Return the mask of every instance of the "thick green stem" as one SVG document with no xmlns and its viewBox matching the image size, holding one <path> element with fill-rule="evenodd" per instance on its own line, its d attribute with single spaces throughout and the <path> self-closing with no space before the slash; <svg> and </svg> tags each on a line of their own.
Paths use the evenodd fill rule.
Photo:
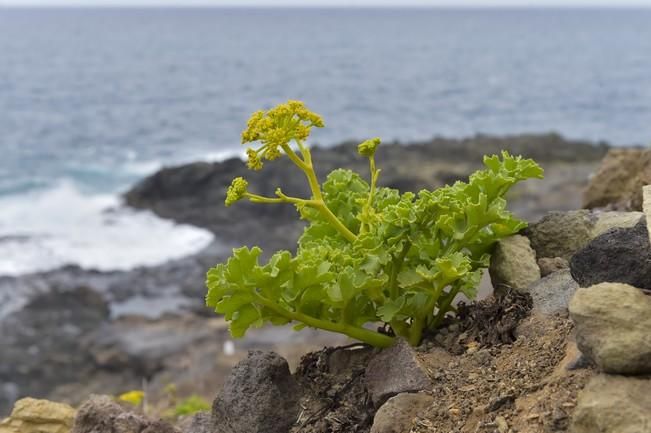
<svg viewBox="0 0 651 433">
<path fill-rule="evenodd" d="M 334 228 L 338 230 L 340 234 L 350 242 L 354 242 L 358 237 L 346 227 L 330 210 L 326 205 L 325 202 L 322 201 L 315 206 Z"/>
<path fill-rule="evenodd" d="M 350 337 L 364 342 L 376 347 L 391 347 L 394 343 L 394 338 L 363 328 L 341 323 L 330 322 L 312 317 L 299 312 L 289 311 L 270 301 L 258 294 L 257 293 L 256 298 L 261 305 L 290 320 L 301 322 L 311 327 L 344 334 Z"/>
<path fill-rule="evenodd" d="M 424 309 L 414 320 L 411 325 L 408 340 L 411 346 L 417 346 L 420 342 L 422 338 L 423 331 L 426 326 L 428 319 L 433 313 L 434 308 L 437 302 L 440 295 L 441 290 L 436 289 L 433 295 L 426 305 Z"/>
<path fill-rule="evenodd" d="M 324 200 L 317 177 L 312 164 L 310 151 L 299 142 L 299 146 L 302 150 L 303 159 L 299 158 L 289 145 L 283 145 L 282 147 L 285 152 L 296 165 L 303 171 L 307 178 L 314 200 L 311 201 L 310 205 L 316 208 L 336 230 L 350 242 L 354 242 L 358 237 L 347 228 L 327 206 Z"/>
<path fill-rule="evenodd" d="M 288 156 L 293 163 L 298 166 L 301 170 L 305 171 L 309 168 L 305 161 L 302 160 L 291 148 L 288 144 L 286 144 L 281 146 L 283 150 Z"/>
<path fill-rule="evenodd" d="M 364 234 L 370 229 L 369 225 L 368 220 L 374 197 L 376 188 L 377 180 L 378 179 L 380 170 L 376 170 L 374 156 L 369 156 L 369 162 L 370 180 L 371 180 L 369 193 L 368 198 L 364 206 L 361 214 L 367 217 L 363 219 L 359 230 L 359 234 Z"/>
<path fill-rule="evenodd" d="M 439 310 L 438 312 L 429 326 L 433 329 L 439 326 L 442 321 L 447 313 L 450 309 L 450 305 L 458 293 L 460 289 L 458 286 L 452 288 L 443 301 L 439 306 Z"/>
</svg>

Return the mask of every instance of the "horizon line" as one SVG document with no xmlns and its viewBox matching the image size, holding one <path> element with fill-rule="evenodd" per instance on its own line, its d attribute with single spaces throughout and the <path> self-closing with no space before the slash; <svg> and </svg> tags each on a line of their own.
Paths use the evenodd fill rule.
<svg viewBox="0 0 651 433">
<path fill-rule="evenodd" d="M 570 9 L 585 10 L 650 9 L 651 4 L 639 4 L 635 3 L 607 5 L 599 4 L 571 4 L 565 3 L 542 5 L 497 4 L 489 5 L 467 5 L 452 4 L 426 5 L 414 4 L 392 5 L 373 4 L 367 5 L 330 5 L 326 4 L 298 5 L 293 4 L 275 5 L 220 5 L 207 3 L 203 4 L 166 4 L 162 3 L 156 4 L 147 3 L 133 4 L 133 2 L 128 3 L 98 4 L 92 5 L 80 3 L 60 3 L 48 4 L 28 3 L 24 4 L 12 3 L 5 3 L 0 0 L 0 9 L 6 8 L 17 9 L 65 9 L 69 8 L 84 9 L 207 9 L 337 9 L 392 9 L 396 10 L 403 9 L 461 10 L 490 10 L 503 9 L 522 10 L 531 9 L 536 10 L 555 9 L 572 10 Z"/>
</svg>

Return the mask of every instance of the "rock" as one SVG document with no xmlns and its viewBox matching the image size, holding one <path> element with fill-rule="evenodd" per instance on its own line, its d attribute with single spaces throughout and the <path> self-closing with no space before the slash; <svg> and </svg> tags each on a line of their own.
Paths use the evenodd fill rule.
<svg viewBox="0 0 651 433">
<path fill-rule="evenodd" d="M 31 398 L 25 398 L 16 402 L 11 415 L 0 423 L 0 433 L 69 433 L 74 421 L 75 414 L 75 410 L 67 404 L 53 402 L 46 400 L 39 400 Z"/>
<path fill-rule="evenodd" d="M 160 421 L 155 421 L 151 423 L 143 430 L 139 433 L 182 433 L 177 428 L 166 422 L 158 420 Z"/>
<path fill-rule="evenodd" d="M 421 364 L 415 351 L 404 339 L 398 339 L 397 343 L 391 347 L 381 350 L 371 358 L 365 372 L 366 381 L 368 390 L 375 407 L 379 407 L 392 396 L 402 393 L 417 392 L 431 389 L 432 384 L 423 365 Z"/>
<path fill-rule="evenodd" d="M 79 408 L 71 433 L 179 433 L 181 432 L 168 423 L 161 421 L 153 421 L 148 419 L 142 415 L 131 412 L 120 405 L 109 396 L 93 395 Z"/>
<path fill-rule="evenodd" d="M 614 149 L 609 151 L 603 160 L 598 170 L 592 178 L 584 194 L 583 207 L 587 208 L 608 207 L 625 210 L 642 210 L 642 186 L 651 184 L 651 149 Z"/>
<path fill-rule="evenodd" d="M 570 433 L 594 433 L 598 432 L 629 433 L 651 433 L 651 379 L 645 378 L 637 378 L 613 375 L 598 375 L 592 379 L 580 393 L 572 418 Z"/>
<path fill-rule="evenodd" d="M 19 395 L 47 396 L 54 386 L 68 382 L 77 382 L 83 379 L 82 375 L 93 363 L 85 349 L 82 339 L 86 332 L 99 326 L 109 318 L 109 307 L 105 299 L 97 292 L 85 286 L 81 286 L 68 289 L 55 288 L 48 293 L 37 295 L 21 309 L 0 320 L 0 390 L 6 386 L 19 388 Z M 0 414 L 8 410 L 14 402 L 3 396 L 0 391 Z"/>
<path fill-rule="evenodd" d="M 647 228 L 651 226 L 651 185 L 648 185 L 643 188 L 643 208 L 645 216 Z M 649 234 L 651 242 L 651 230 Z"/>
<path fill-rule="evenodd" d="M 509 429 L 508 424 L 505 418 L 501 416 L 497 416 L 495 419 L 495 423 L 497 424 L 498 430 L 499 433 L 507 433 Z"/>
<path fill-rule="evenodd" d="M 629 228 L 635 226 L 643 217 L 643 213 L 639 212 L 616 212 L 599 212 L 594 214 L 595 220 L 591 232 L 591 238 L 593 239 L 611 229 L 616 228 Z"/>
<path fill-rule="evenodd" d="M 540 269 L 541 277 L 544 277 L 560 270 L 569 269 L 569 262 L 561 257 L 555 257 L 551 258 L 540 258 L 536 261 Z"/>
<path fill-rule="evenodd" d="M 178 317 L 154 321 L 136 317 L 127 317 L 101 326 L 87 337 L 88 342 L 87 349 L 90 353 L 96 365 L 104 369 L 113 371 L 132 372 L 139 377 L 150 378 L 170 365 L 175 355 L 188 353 L 193 346 L 203 344 L 210 339 L 215 337 L 215 331 L 213 327 L 189 318 Z"/>
<path fill-rule="evenodd" d="M 535 282 L 525 290 L 531 295 L 533 302 L 533 310 L 545 314 L 552 314 L 561 313 L 567 311 L 570 300 L 579 286 L 577 282 L 573 279 L 569 269 L 565 269 L 553 273 Z"/>
<path fill-rule="evenodd" d="M 591 359 L 605 372 L 619 374 L 651 374 L 651 307 L 651 298 L 635 287 L 618 283 L 602 283 L 591 287 L 578 289 L 569 306 L 570 315 L 576 326 L 577 344 L 580 350 Z"/>
<path fill-rule="evenodd" d="M 184 420 L 180 426 L 180 429 L 185 433 L 218 433 L 213 424 L 212 417 L 211 413 L 207 412 L 199 412 L 188 418 Z"/>
<path fill-rule="evenodd" d="M 592 237 L 591 232 L 594 224 L 589 210 L 579 210 L 578 211 L 560 212 L 550 212 L 538 222 L 530 225 L 525 232 L 530 239 L 532 248 L 535 250 L 538 257 L 560 257 L 569 260 L 574 253 L 588 243 Z"/>
<path fill-rule="evenodd" d="M 403 393 L 395 396 L 386 401 L 380 408 L 375 415 L 373 423 L 370 433 L 400 433 L 409 432 L 413 424 L 413 419 L 434 403 L 433 397 L 427 394 L 421 393 Z"/>
<path fill-rule="evenodd" d="M 619 282 L 629 284 L 642 289 L 651 289 L 651 247 L 645 220 L 641 220 L 635 227 L 613 229 L 596 238 L 572 257 L 570 264 L 572 275 L 582 288 L 603 282 Z"/>
<path fill-rule="evenodd" d="M 540 279 L 541 275 L 540 270 L 536 262 L 536 253 L 531 247 L 529 239 L 521 235 L 515 235 L 502 239 L 497 242 L 492 256 L 489 270 L 493 287 L 497 288 L 502 287 L 507 287 L 519 290 L 524 289 L 532 283 Z"/>
<path fill-rule="evenodd" d="M 538 222 L 531 225 L 522 232 L 530 238 L 532 248 L 536 251 L 537 257 L 560 257 L 569 261 L 574 253 L 585 246 L 593 239 L 610 229 L 618 227 L 631 227 L 638 223 L 642 216 L 641 212 L 610 212 L 582 210 L 574 210 L 565 212 L 551 212 L 546 215 Z"/>
<path fill-rule="evenodd" d="M 274 352 L 250 351 L 248 357 L 234 367 L 222 390 L 213 403 L 213 425 L 218 427 L 220 433 L 287 433 L 298 417 L 300 408 L 299 404 L 300 390 L 297 383 L 290 373 L 288 364 L 286 360 Z"/>
</svg>

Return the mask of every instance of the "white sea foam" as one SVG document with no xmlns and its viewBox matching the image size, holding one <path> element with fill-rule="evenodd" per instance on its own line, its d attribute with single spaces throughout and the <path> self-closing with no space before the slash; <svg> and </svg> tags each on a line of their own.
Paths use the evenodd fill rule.
<svg viewBox="0 0 651 433">
<path fill-rule="evenodd" d="M 84 268 L 102 270 L 127 270 L 138 266 L 155 265 L 196 252 L 208 245 L 213 239 L 211 232 L 188 225 L 181 225 L 162 219 L 147 211 L 138 211 L 122 206 L 118 197 L 111 195 L 85 195 L 72 182 L 61 182 L 51 189 L 33 192 L 26 194 L 0 197 L 0 275 L 15 275 L 52 269 L 68 264 L 76 264 Z"/>
</svg>

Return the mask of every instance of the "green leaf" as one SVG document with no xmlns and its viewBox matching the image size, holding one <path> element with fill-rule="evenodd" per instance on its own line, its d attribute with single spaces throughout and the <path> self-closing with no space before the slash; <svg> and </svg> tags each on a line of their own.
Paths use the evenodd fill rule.
<svg viewBox="0 0 651 433">
<path fill-rule="evenodd" d="M 396 299 L 392 300 L 377 308 L 378 317 L 383 321 L 386 322 L 391 322 L 404 306 L 406 301 L 404 295 Z"/>
</svg>

